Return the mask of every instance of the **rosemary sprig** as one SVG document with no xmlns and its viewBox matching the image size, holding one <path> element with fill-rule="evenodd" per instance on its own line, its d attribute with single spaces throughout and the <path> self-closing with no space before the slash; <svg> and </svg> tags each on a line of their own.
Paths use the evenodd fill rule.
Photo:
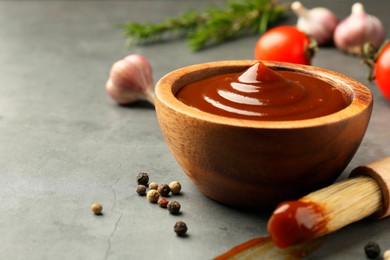
<svg viewBox="0 0 390 260">
<path fill-rule="evenodd" d="M 225 8 L 211 7 L 202 12 L 196 11 L 188 11 L 174 18 L 168 18 L 159 23 L 148 23 L 142 24 L 135 22 L 130 22 L 122 26 L 124 34 L 129 44 L 146 44 L 163 41 L 169 39 L 179 37 L 185 37 L 190 48 L 195 51 L 217 44 L 230 39 L 236 38 L 249 33 L 260 33 L 264 32 L 272 25 L 281 20 L 288 9 L 288 5 L 279 3 L 277 0 L 235 0 L 227 3 Z"/>
</svg>

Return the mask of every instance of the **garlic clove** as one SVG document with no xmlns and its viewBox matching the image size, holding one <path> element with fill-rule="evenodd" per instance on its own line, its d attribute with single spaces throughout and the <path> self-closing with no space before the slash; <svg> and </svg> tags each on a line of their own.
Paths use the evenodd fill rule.
<svg viewBox="0 0 390 260">
<path fill-rule="evenodd" d="M 130 104 L 139 100 L 145 100 L 154 105 L 153 83 L 152 68 L 147 59 L 140 55 L 136 54 L 132 54 L 114 63 L 111 68 L 110 72 L 110 76 L 106 84 L 106 91 L 109 96 L 120 105 Z"/>
<path fill-rule="evenodd" d="M 109 96 L 118 104 L 121 105 L 125 105 L 133 103 L 140 100 L 145 100 L 151 103 L 152 104 L 154 104 L 154 100 L 153 93 L 149 91 L 145 93 L 141 92 L 132 92 L 125 88 L 119 88 L 112 83 L 112 80 L 108 79 L 106 86 L 106 91 Z"/>
<path fill-rule="evenodd" d="M 311 9 L 307 9 L 303 6 L 301 2 L 296 1 L 291 4 L 291 8 L 298 17 L 297 24 L 296 23 L 297 28 L 314 38 L 319 45 L 325 45 L 331 42 L 333 38 L 333 34 L 336 27 L 339 21 L 337 17 L 333 12 L 328 9 L 324 7 L 316 7 Z"/>
<path fill-rule="evenodd" d="M 376 17 L 372 15 L 366 13 L 364 7 L 361 3 L 357 2 L 358 3 L 353 4 L 350 15 L 339 23 L 334 33 L 334 41 L 337 47 L 341 50 L 349 54 L 363 56 L 363 48 L 365 44 L 370 43 L 377 49 L 381 46 L 385 39 L 385 30 L 383 25 L 381 21 Z"/>
<path fill-rule="evenodd" d="M 146 58 L 140 55 L 135 54 L 127 56 L 123 59 L 126 61 L 132 63 L 137 67 L 137 69 L 140 74 L 140 80 L 143 82 L 140 86 L 146 89 L 153 85 L 152 68 L 150 64 Z"/>
</svg>

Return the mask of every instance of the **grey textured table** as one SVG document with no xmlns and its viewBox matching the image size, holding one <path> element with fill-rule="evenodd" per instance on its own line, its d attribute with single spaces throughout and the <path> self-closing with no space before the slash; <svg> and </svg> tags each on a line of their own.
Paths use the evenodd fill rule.
<svg viewBox="0 0 390 260">
<path fill-rule="evenodd" d="M 155 45 L 125 49 L 121 31 L 115 26 L 130 20 L 159 21 L 168 16 L 174 16 L 191 7 L 204 8 L 210 1 L 140 0 L 136 1 L 0 1 L 0 248 L 0 259 L 210 259 L 238 244 L 255 237 L 267 235 L 266 224 L 270 212 L 244 212 L 221 205 L 205 197 L 195 188 L 176 163 L 162 137 L 153 107 L 141 103 L 127 107 L 119 107 L 106 95 L 104 88 L 111 64 L 130 53 L 139 53 L 148 58 L 153 66 L 155 81 L 171 70 L 187 65 L 216 60 L 239 59 L 253 59 L 253 48 L 258 36 L 247 37 L 196 53 L 190 52 L 184 41 L 180 40 Z M 334 48 L 321 48 L 312 64 L 343 73 L 367 84 L 375 96 L 374 110 L 366 136 L 356 155 L 340 178 L 344 178 L 353 167 L 390 155 L 390 103 L 381 96 L 375 85 L 366 81 L 367 68 L 356 58 L 344 55 Z M 379 221 L 363 220 L 324 238 L 322 246 L 311 255 L 309 259 L 364 259 L 363 246 L 370 240 L 377 241 L 384 250 L 390 247 L 390 218 Z M 179 179 L 183 186 L 183 194 L 177 198 L 182 204 L 182 215 L 174 216 L 150 203 L 135 193 L 135 176 L 142 171 L 148 172 L 153 180 L 161 183 Z M 390 36 L 390 2 L 386 0 L 365 0 L 366 9 L 382 19 Z M 332 9 L 341 17 L 348 16 L 353 1 L 307 1 L 309 7 L 323 5 Z M 178 220 L 183 220 L 189 225 L 189 236 L 183 239 L 173 234 L 173 224 Z M 89 206 L 95 201 L 101 201 L 104 206 L 104 216 L 93 216 Z M 286 23 L 294 24 L 296 18 L 292 16 Z"/>
</svg>

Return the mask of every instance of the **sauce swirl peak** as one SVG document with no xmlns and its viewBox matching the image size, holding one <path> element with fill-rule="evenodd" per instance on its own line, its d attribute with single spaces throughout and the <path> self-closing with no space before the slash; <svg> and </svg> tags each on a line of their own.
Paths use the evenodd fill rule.
<svg viewBox="0 0 390 260">
<path fill-rule="evenodd" d="M 192 83 L 182 88 L 176 95 L 179 100 L 188 105 L 203 111 L 218 115 L 229 117 L 242 119 L 265 120 L 292 120 L 307 119 L 327 115 L 338 111 L 346 107 L 348 103 L 341 91 L 329 84 L 319 79 L 302 74 L 288 71 L 275 71 L 270 69 L 261 62 L 258 62 L 242 73 L 232 73 L 219 75 Z"/>
</svg>

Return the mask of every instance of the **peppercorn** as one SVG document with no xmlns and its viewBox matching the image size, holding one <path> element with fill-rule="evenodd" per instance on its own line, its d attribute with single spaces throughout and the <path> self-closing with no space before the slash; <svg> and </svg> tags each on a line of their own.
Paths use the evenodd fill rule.
<svg viewBox="0 0 390 260">
<path fill-rule="evenodd" d="M 159 198 L 159 194 L 157 190 L 149 190 L 147 193 L 147 200 L 152 203 L 156 203 L 157 202 Z"/>
<path fill-rule="evenodd" d="M 103 208 L 102 204 L 98 203 L 93 203 L 91 207 L 92 210 L 95 215 L 101 215 L 102 213 Z"/>
<path fill-rule="evenodd" d="M 376 259 L 380 254 L 381 250 L 379 244 L 375 242 L 370 241 L 365 245 L 364 250 L 367 257 L 367 258 L 372 259 Z"/>
<path fill-rule="evenodd" d="M 155 182 L 151 182 L 149 185 L 149 189 L 152 190 L 152 189 L 157 190 L 158 186 L 159 185 Z"/>
<path fill-rule="evenodd" d="M 188 229 L 186 223 L 182 222 L 183 221 L 179 221 L 175 223 L 174 228 L 174 232 L 179 236 L 184 236 L 186 233 Z"/>
<path fill-rule="evenodd" d="M 171 190 L 170 189 L 168 185 L 166 184 L 162 184 L 160 185 L 159 185 L 157 190 L 160 194 L 161 196 L 166 197 L 168 196 Z"/>
<path fill-rule="evenodd" d="M 167 206 L 169 202 L 166 198 L 159 198 L 157 202 L 158 205 L 162 208 L 167 208 Z"/>
<path fill-rule="evenodd" d="M 174 215 L 178 215 L 180 211 L 181 206 L 179 202 L 177 201 L 170 201 L 167 206 L 168 209 L 170 213 Z"/>
<path fill-rule="evenodd" d="M 181 189 L 181 184 L 177 181 L 171 181 L 173 182 L 169 183 L 169 188 L 170 188 L 172 193 L 175 194 L 175 195 L 180 193 Z"/>
<path fill-rule="evenodd" d="M 137 183 L 143 185 L 147 186 L 149 181 L 149 177 L 147 173 L 143 172 L 142 172 L 138 174 L 137 179 Z"/>
<path fill-rule="evenodd" d="M 140 184 L 140 185 L 137 186 L 137 188 L 136 192 L 141 196 L 145 196 L 146 194 L 146 189 L 145 185 Z"/>
<path fill-rule="evenodd" d="M 390 260 L 390 250 L 386 250 L 383 255 L 384 260 Z"/>
</svg>

